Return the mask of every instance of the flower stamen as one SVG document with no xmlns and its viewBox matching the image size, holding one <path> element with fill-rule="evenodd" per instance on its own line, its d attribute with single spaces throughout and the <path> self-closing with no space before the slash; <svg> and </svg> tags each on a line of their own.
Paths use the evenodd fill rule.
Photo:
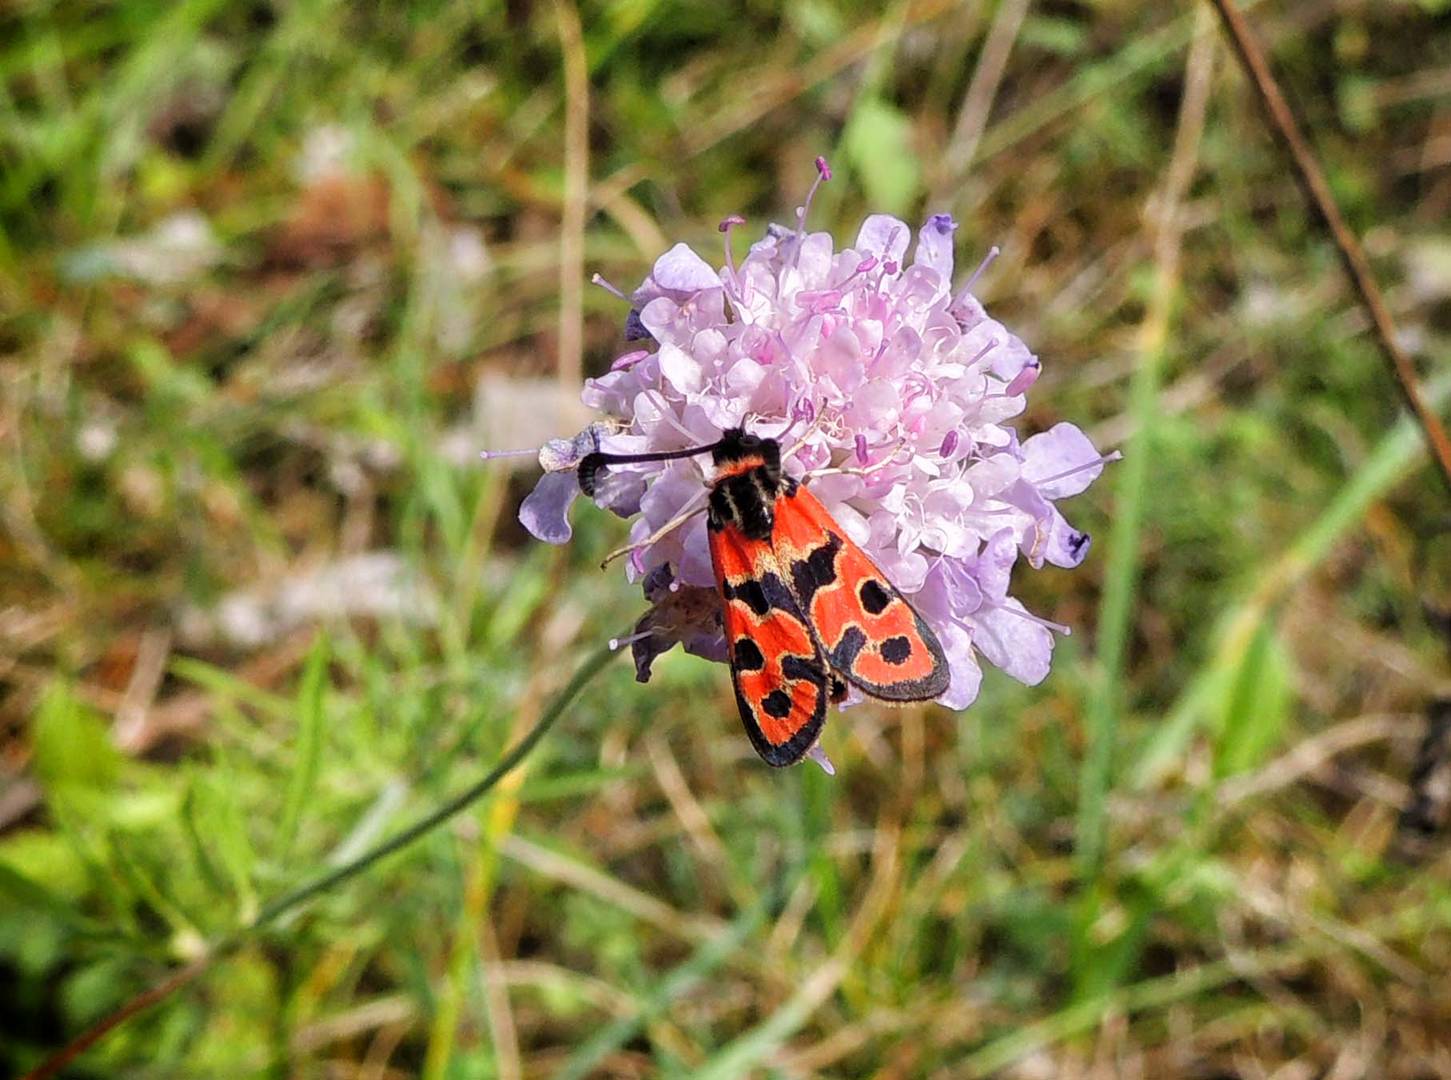
<svg viewBox="0 0 1451 1080">
<path fill-rule="evenodd" d="M 1057 632 L 1065 636 L 1071 636 L 1072 630 L 1066 625 L 1054 622 L 1033 614 L 1025 610 L 1005 604 L 995 605 L 996 610 L 1007 612 L 1027 621 Z"/>
<path fill-rule="evenodd" d="M 1042 368 L 1035 358 L 1023 368 L 1007 385 L 1004 390 L 1004 396 L 1011 397 L 1024 393 L 1037 379 Z"/>
<path fill-rule="evenodd" d="M 969 277 L 959 291 L 959 297 L 970 293 L 971 289 L 991 264 L 1000 255 L 1001 251 L 997 245 L 992 245 L 978 266 Z"/>
<path fill-rule="evenodd" d="M 805 224 L 810 207 L 816 193 L 822 183 L 830 180 L 832 175 L 831 170 L 824 156 L 819 156 L 814 160 L 818 175 L 809 190 L 803 204 L 796 209 L 797 226 L 795 234 L 795 249 L 793 255 L 793 264 L 799 257 L 799 253 L 805 234 Z"/>
<path fill-rule="evenodd" d="M 608 643 L 609 649 L 613 652 L 642 640 L 648 639 L 654 635 L 654 629 L 634 633 L 624 638 L 611 638 Z"/>
<path fill-rule="evenodd" d="M 653 354 L 643 349 L 620 355 L 610 366 L 610 371 L 618 371 L 627 369 L 635 364 L 648 358 Z"/>
<path fill-rule="evenodd" d="M 803 482 L 808 482 L 827 475 L 847 475 L 861 477 L 867 477 L 895 463 L 896 454 L 904 444 L 899 440 L 885 456 L 870 464 L 862 467 L 840 466 L 831 466 L 809 471 L 803 477 Z"/>
<path fill-rule="evenodd" d="M 1034 478 L 1029 481 L 1039 486 L 1055 482 L 1069 477 L 1092 468 L 1099 467 L 1122 459 L 1122 453 L 1116 450 L 1109 453 L 1054 475 L 1042 478 Z"/>
<path fill-rule="evenodd" d="M 591 275 L 591 283 L 601 288 L 627 303 L 631 303 L 630 299 L 625 293 L 602 276 L 597 272 Z"/>
<path fill-rule="evenodd" d="M 709 490 L 704 488 L 699 493 L 693 495 L 679 514 L 642 540 L 611 551 L 601 562 L 601 569 L 607 568 L 610 563 L 618 558 L 640 552 L 662 539 L 671 532 L 705 510 L 704 502 Z"/>
<path fill-rule="evenodd" d="M 739 215 L 731 214 L 721 220 L 717 228 L 723 235 L 724 257 L 726 266 L 732 279 L 736 278 L 736 271 L 730 239 L 730 232 L 732 228 L 745 224 L 746 219 Z"/>
</svg>

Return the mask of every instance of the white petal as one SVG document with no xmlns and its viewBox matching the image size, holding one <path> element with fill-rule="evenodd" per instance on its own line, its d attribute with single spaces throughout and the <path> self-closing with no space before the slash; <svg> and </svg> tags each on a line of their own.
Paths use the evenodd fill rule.
<svg viewBox="0 0 1451 1080">
<path fill-rule="evenodd" d="M 943 626 L 934 626 L 948 659 L 950 678 L 948 689 L 936 700 L 944 706 L 956 710 L 965 709 L 975 701 L 979 692 L 982 674 L 973 649 L 971 634 L 964 628 L 956 623 Z"/>
<path fill-rule="evenodd" d="M 574 500 L 581 492 L 574 472 L 552 472 L 545 474 L 520 506 L 519 520 L 530 533 L 541 541 L 552 544 L 568 543 L 573 533 L 568 518 L 568 512 Z"/>
<path fill-rule="evenodd" d="M 1019 600 L 1008 598 L 1002 606 L 985 609 L 974 616 L 973 621 L 978 632 L 974 636 L 974 642 L 988 660 L 1013 678 L 1027 685 L 1037 685 L 1049 673 L 1054 642 L 1052 632 L 1029 616 Z"/>
<path fill-rule="evenodd" d="M 918 242 L 914 257 L 914 265 L 924 266 L 935 271 L 943 283 L 950 282 L 954 266 L 953 238 L 957 225 L 949 214 L 936 214 L 927 219 L 918 234 Z"/>
<path fill-rule="evenodd" d="M 911 237 L 911 231 L 904 221 L 889 215 L 875 214 L 867 217 L 861 227 L 854 248 L 863 254 L 874 255 L 883 261 L 890 260 L 900 264 Z"/>
<path fill-rule="evenodd" d="M 650 275 L 659 288 L 673 292 L 690 293 L 721 286 L 718 273 L 686 244 L 678 243 L 656 261 Z"/>
<path fill-rule="evenodd" d="M 674 345 L 666 344 L 661 347 L 659 354 L 660 367 L 663 377 L 682 395 L 698 393 L 706 384 L 701 366 L 690 354 Z"/>
<path fill-rule="evenodd" d="M 1101 474 L 1103 466 L 1099 461 L 1100 454 L 1085 434 L 1072 423 L 1063 422 L 1046 431 L 1028 438 L 1022 445 L 1025 478 L 1036 485 L 1044 497 L 1051 499 L 1065 498 L 1082 492 Z"/>
</svg>

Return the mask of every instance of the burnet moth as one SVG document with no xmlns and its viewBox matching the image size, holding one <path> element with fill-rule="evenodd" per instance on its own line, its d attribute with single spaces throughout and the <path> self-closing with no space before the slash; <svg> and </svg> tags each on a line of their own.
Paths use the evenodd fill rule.
<svg viewBox="0 0 1451 1080">
<path fill-rule="evenodd" d="M 710 452 L 714 463 L 707 508 L 708 537 L 736 699 L 745 730 L 758 754 L 771 766 L 795 765 L 815 747 L 825 720 L 827 703 L 844 700 L 848 683 L 869 697 L 896 704 L 934 699 L 948 689 L 949 671 L 943 648 L 931 628 L 807 488 L 782 472 L 779 442 L 732 427 L 716 443 L 674 451 L 626 455 L 588 453 L 577 466 L 580 488 L 592 495 L 599 470 L 610 465 L 680 459 Z"/>
</svg>

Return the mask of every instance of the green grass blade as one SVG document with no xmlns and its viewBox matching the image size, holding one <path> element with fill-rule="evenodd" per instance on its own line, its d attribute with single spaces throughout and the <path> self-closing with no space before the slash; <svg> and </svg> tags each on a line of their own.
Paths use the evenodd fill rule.
<svg viewBox="0 0 1451 1080">
<path fill-rule="evenodd" d="M 665 1012 L 675 1000 L 688 993 L 717 968 L 763 923 L 767 906 L 762 903 L 753 906 L 741 914 L 727 932 L 704 944 L 665 978 L 654 992 L 643 997 L 637 1014 L 619 1018 L 607 1024 L 575 1051 L 555 1075 L 555 1080 L 578 1080 L 593 1073 L 601 1062 L 631 1039 L 650 1021 Z"/>
<path fill-rule="evenodd" d="M 298 726 L 296 758 L 289 782 L 277 835 L 277 857 L 284 862 L 288 859 L 295 841 L 303 810 L 312 799 L 317 782 L 323 737 L 326 681 L 328 667 L 329 647 L 326 633 L 320 634 L 306 662 L 299 690 L 297 706 Z"/>
<path fill-rule="evenodd" d="M 1256 581 L 1243 600 L 1224 616 L 1213 660 L 1201 668 L 1168 713 L 1167 720 L 1140 753 L 1130 773 L 1130 785 L 1139 791 L 1155 783 L 1183 754 L 1197 728 L 1207 719 L 1271 608 L 1326 557 L 1335 543 L 1364 517 L 1371 505 L 1405 477 L 1410 469 L 1424 459 L 1425 445 L 1419 428 L 1404 416 L 1351 476 L 1323 512 Z M 1451 397 L 1451 375 L 1427 383 L 1424 395 L 1432 407 L 1439 408 Z"/>
<path fill-rule="evenodd" d="M 1098 626 L 1097 666 L 1085 714 L 1087 752 L 1082 766 L 1076 829 L 1075 857 L 1079 879 L 1088 883 L 1096 877 L 1104 854 L 1107 798 L 1111 783 L 1112 758 L 1118 719 L 1125 705 L 1124 668 L 1140 563 L 1140 538 L 1149 491 L 1149 478 L 1157 416 L 1157 401 L 1162 350 L 1155 347 L 1144 351 L 1134 374 L 1131 390 L 1131 413 L 1136 423 L 1136 435 L 1124 452 L 1125 459 L 1118 468 L 1114 520 L 1107 548 L 1107 566 Z"/>
</svg>

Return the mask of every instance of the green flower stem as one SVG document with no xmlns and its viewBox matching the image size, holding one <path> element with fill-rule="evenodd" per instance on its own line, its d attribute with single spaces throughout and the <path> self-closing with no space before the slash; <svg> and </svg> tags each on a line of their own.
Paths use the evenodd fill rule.
<svg viewBox="0 0 1451 1080">
<path fill-rule="evenodd" d="M 341 865 L 267 904 L 238 935 L 244 938 L 337 885 L 365 871 L 377 862 L 407 846 L 446 822 L 490 791 L 504 776 L 520 764 L 556 723 L 573 700 L 617 652 L 606 645 L 593 653 L 580 667 L 569 682 L 555 697 L 533 728 L 483 777 L 408 827 L 349 862 Z"/>
<path fill-rule="evenodd" d="M 490 791 L 506 775 L 520 764 L 560 719 L 570 704 L 617 652 L 606 645 L 592 653 L 547 706 L 537 723 L 485 776 L 409 826 L 350 861 L 323 874 L 266 904 L 249 923 L 207 946 L 200 955 L 181 968 L 177 968 L 83 1032 L 21 1080 L 45 1080 L 58 1074 L 72 1061 L 125 1021 L 157 1004 L 200 977 L 218 961 L 252 938 L 258 931 L 369 868 L 436 829 Z"/>
</svg>

